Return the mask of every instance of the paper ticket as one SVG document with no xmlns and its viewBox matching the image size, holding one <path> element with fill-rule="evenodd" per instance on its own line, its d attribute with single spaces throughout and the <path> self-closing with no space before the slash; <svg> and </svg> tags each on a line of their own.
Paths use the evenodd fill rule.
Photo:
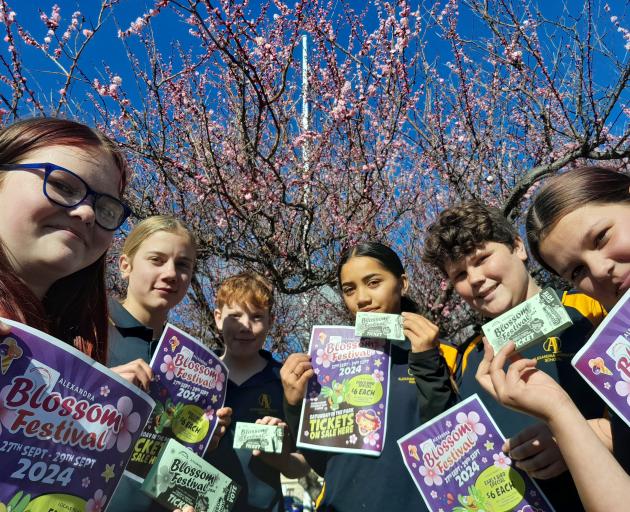
<svg viewBox="0 0 630 512">
<path fill-rule="evenodd" d="M 157 461 L 152 467 L 140 488 L 159 503 L 169 509 L 182 508 L 187 505 L 193 506 L 197 512 L 222 511 L 228 512 L 232 508 L 241 487 L 203 459 L 173 439 L 169 439 L 163 446 L 159 454 Z"/>
<path fill-rule="evenodd" d="M 481 329 L 496 353 L 506 344 L 512 340 L 515 344 L 517 350 L 522 350 L 531 345 L 544 340 L 559 333 L 572 325 L 572 321 L 553 288 L 545 288 L 534 296 L 484 325 Z"/>
<path fill-rule="evenodd" d="M 376 338 L 404 341 L 405 337 L 403 333 L 402 320 L 402 316 L 395 314 L 358 312 L 356 316 L 355 327 L 355 337 Z"/>
<path fill-rule="evenodd" d="M 241 422 L 237 422 L 235 428 L 233 448 L 238 449 L 259 450 L 263 452 L 276 453 L 282 453 L 284 433 L 284 429 L 276 425 L 265 425 L 253 423 Z"/>
</svg>

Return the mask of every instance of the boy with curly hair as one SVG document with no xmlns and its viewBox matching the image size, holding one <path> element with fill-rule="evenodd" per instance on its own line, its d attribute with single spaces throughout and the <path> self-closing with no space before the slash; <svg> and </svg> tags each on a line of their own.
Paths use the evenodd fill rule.
<svg viewBox="0 0 630 512">
<path fill-rule="evenodd" d="M 441 271 L 459 296 L 474 310 L 487 319 L 495 318 L 539 292 L 540 288 L 527 269 L 527 252 L 523 241 L 515 228 L 499 210 L 481 203 L 471 201 L 444 210 L 430 227 L 424 245 L 423 261 Z M 501 406 L 483 390 L 475 378 L 475 374 L 480 364 L 484 364 L 482 335 L 478 332 L 457 348 L 458 357 L 451 369 L 459 385 L 461 398 L 465 398 L 475 393 L 479 395 L 504 434 L 511 438 L 504 447 L 518 466 L 537 478 L 545 493 L 557 510 L 583 510 L 575 488 L 559 451 L 547 427 L 524 415 Z M 572 368 L 570 361 L 606 314 L 603 307 L 593 299 L 576 291 L 556 290 L 573 322 L 573 326 L 557 337 L 548 338 L 544 343 L 526 349 L 521 355 L 538 360 L 538 367 L 550 375 L 564 387 L 587 418 L 601 418 L 603 411 L 597 396 Z M 609 432 L 609 426 L 602 421 L 595 426 Z M 417 386 L 421 386 L 421 376 L 417 376 Z"/>
</svg>

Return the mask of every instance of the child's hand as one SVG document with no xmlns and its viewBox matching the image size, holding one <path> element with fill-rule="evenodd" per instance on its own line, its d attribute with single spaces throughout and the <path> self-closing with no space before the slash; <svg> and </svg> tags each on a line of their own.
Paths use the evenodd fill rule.
<svg viewBox="0 0 630 512">
<path fill-rule="evenodd" d="M 412 348 L 412 352 L 422 352 L 428 350 L 437 346 L 437 341 L 439 333 L 439 327 L 421 315 L 404 311 L 401 315 L 403 319 L 403 331 L 405 335 L 410 341 Z"/>
<path fill-rule="evenodd" d="M 126 364 L 111 368 L 110 369 L 128 381 L 147 391 L 150 383 L 153 377 L 153 372 L 149 365 L 143 359 L 137 359 Z"/>
<path fill-rule="evenodd" d="M 492 348 L 486 343 L 486 354 L 477 373 L 477 380 L 501 403 L 506 406 L 542 419 L 547 423 L 562 404 L 572 403 L 566 392 L 549 375 L 535 368 L 536 361 L 531 359 L 521 359 L 511 363 L 506 374 L 503 369 L 509 356 L 514 354 L 515 347 L 513 342 L 509 342 L 496 356 L 492 357 Z M 488 372 L 489 373 L 492 388 L 486 388 Z M 481 366 L 490 361 L 487 371 L 482 371 Z"/>
<path fill-rule="evenodd" d="M 232 421 L 232 409 L 229 407 L 222 407 L 216 411 L 216 416 L 218 419 L 217 425 L 215 429 L 212 437 L 208 447 L 209 450 L 214 450 L 218 445 L 220 441 L 230 426 Z"/>
<path fill-rule="evenodd" d="M 265 425 L 275 425 L 280 427 L 284 430 L 284 434 L 281 454 L 262 452 L 259 450 L 253 450 L 252 452 L 253 456 L 260 457 L 264 460 L 268 457 L 274 458 L 286 456 L 287 454 L 291 452 L 289 438 L 290 433 L 287 424 L 281 420 L 281 419 L 269 416 L 265 416 L 265 417 L 257 419 L 255 423 Z"/>
<path fill-rule="evenodd" d="M 527 427 L 504 443 L 502 450 L 507 453 L 512 460 L 516 461 L 516 466 L 525 471 L 532 477 L 539 479 L 548 479 L 560 475 L 568 469 L 558 446 L 548 426 L 543 422 Z"/>
<path fill-rule="evenodd" d="M 304 399 L 309 379 L 315 374 L 309 356 L 303 353 L 294 353 L 289 356 L 280 370 L 280 374 L 286 400 L 291 405 L 297 405 Z"/>
<path fill-rule="evenodd" d="M 7 336 L 10 332 L 11 328 L 9 325 L 2 322 L 0 322 L 0 336 Z"/>
<path fill-rule="evenodd" d="M 477 369 L 475 377 L 484 390 L 493 396 L 499 402 L 490 375 L 490 368 L 494 358 L 494 350 L 485 337 L 482 338 L 484 349 L 484 356 Z M 509 358 L 510 362 L 522 359 L 521 355 L 513 351 Z"/>
</svg>

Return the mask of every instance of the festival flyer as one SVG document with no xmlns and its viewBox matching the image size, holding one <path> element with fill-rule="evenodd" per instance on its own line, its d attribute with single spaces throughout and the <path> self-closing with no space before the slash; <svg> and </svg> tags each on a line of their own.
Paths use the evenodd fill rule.
<svg viewBox="0 0 630 512">
<path fill-rule="evenodd" d="M 167 509 L 182 508 L 188 504 L 192 504 L 196 512 L 228 512 L 232 509 L 241 487 L 206 461 L 173 439 L 169 439 L 163 446 L 156 462 L 152 467 L 142 485 L 142 490 Z"/>
<path fill-rule="evenodd" d="M 368 339 L 355 336 L 353 326 L 313 326 L 309 349 L 315 374 L 309 382 L 301 413 L 297 446 L 316 450 L 352 453 L 379 456 L 385 440 L 388 402 L 390 357 L 389 344 L 385 339 Z"/>
<path fill-rule="evenodd" d="M 134 445 L 154 406 L 153 400 L 138 388 L 69 345 L 37 330 L 13 321 L 0 319 L 12 327 L 9 336 L 0 337 L 0 456 L 3 464 L 0 473 L 0 510 L 39 512 L 80 512 L 105 509 L 121 477 Z"/>
<path fill-rule="evenodd" d="M 554 510 L 533 480 L 524 472 L 511 465 L 511 459 L 500 450 L 505 439 L 478 396 L 476 393 L 398 440 L 404 462 L 416 484 L 428 509 L 434 512 L 468 512 L 472 511 L 499 512 L 550 512 Z"/>
<path fill-rule="evenodd" d="M 572 359 L 572 364 L 578 372 L 609 406 L 612 410 L 630 426 L 630 290 L 628 290 L 605 318 L 582 348 Z"/>
<path fill-rule="evenodd" d="M 167 324 L 151 362 L 154 378 L 151 383 L 149 392 L 156 402 L 155 408 L 144 430 L 135 445 L 127 470 L 129 476 L 139 481 L 144 479 L 155 462 L 162 447 L 170 438 L 175 439 L 198 455 L 203 456 L 210 442 L 218 421 L 215 412 L 224 405 L 228 376 L 228 369 L 219 358 L 209 348 L 183 331 L 171 325 Z"/>
</svg>

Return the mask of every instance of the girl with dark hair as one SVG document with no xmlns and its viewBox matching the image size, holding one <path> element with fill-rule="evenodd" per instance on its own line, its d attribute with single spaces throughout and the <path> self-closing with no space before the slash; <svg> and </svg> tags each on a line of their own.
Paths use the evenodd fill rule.
<svg viewBox="0 0 630 512">
<path fill-rule="evenodd" d="M 398 255 L 391 248 L 376 242 L 367 242 L 350 248 L 343 253 L 338 266 L 337 275 L 342 296 L 349 313 L 354 316 L 358 311 L 402 314 L 404 333 L 411 346 L 411 351 L 391 344 L 390 388 L 387 421 L 387 434 L 382 453 L 376 458 L 349 454 L 303 451 L 307 461 L 325 480 L 324 488 L 318 500 L 317 510 L 381 512 L 385 510 L 394 510 L 398 512 L 425 510 L 414 483 L 401 461 L 396 440 L 449 407 L 455 401 L 448 370 L 437 341 L 438 327 L 417 313 L 416 304 L 405 296 L 408 286 L 408 279 Z M 281 374 L 285 395 L 285 415 L 294 435 L 297 429 L 302 401 L 305 395 L 308 380 L 315 374 L 308 354 L 291 354 L 284 365 Z M 409 367 L 427 376 L 426 392 L 419 394 Z"/>
<path fill-rule="evenodd" d="M 83 124 L 67 120 L 48 118 L 22 120 L 0 131 L 0 315 L 22 322 L 72 344 L 98 361 L 104 363 L 107 350 L 107 307 L 104 278 L 105 253 L 111 242 L 113 233 L 126 219 L 131 211 L 121 200 L 127 180 L 127 168 L 123 156 L 108 138 Z"/>
<path fill-rule="evenodd" d="M 544 267 L 569 281 L 577 288 L 593 297 L 610 309 L 630 287 L 630 239 L 628 228 L 630 224 L 630 177 L 612 169 L 597 167 L 585 167 L 569 171 L 550 180 L 534 200 L 527 217 L 527 236 L 533 254 Z M 491 348 L 486 346 L 485 371 L 479 374 L 480 383 L 503 404 L 542 419 L 549 424 L 577 486 L 585 508 L 590 511 L 620 510 L 630 499 L 630 452 L 628 448 L 630 430 L 615 414 L 611 421 L 614 454 L 620 465 L 590 427 L 566 392 L 544 372 L 535 369 L 536 360 L 522 359 L 512 363 L 506 373 L 503 369 L 507 359 L 513 354 L 514 346 L 510 344 L 493 357 Z"/>
</svg>

